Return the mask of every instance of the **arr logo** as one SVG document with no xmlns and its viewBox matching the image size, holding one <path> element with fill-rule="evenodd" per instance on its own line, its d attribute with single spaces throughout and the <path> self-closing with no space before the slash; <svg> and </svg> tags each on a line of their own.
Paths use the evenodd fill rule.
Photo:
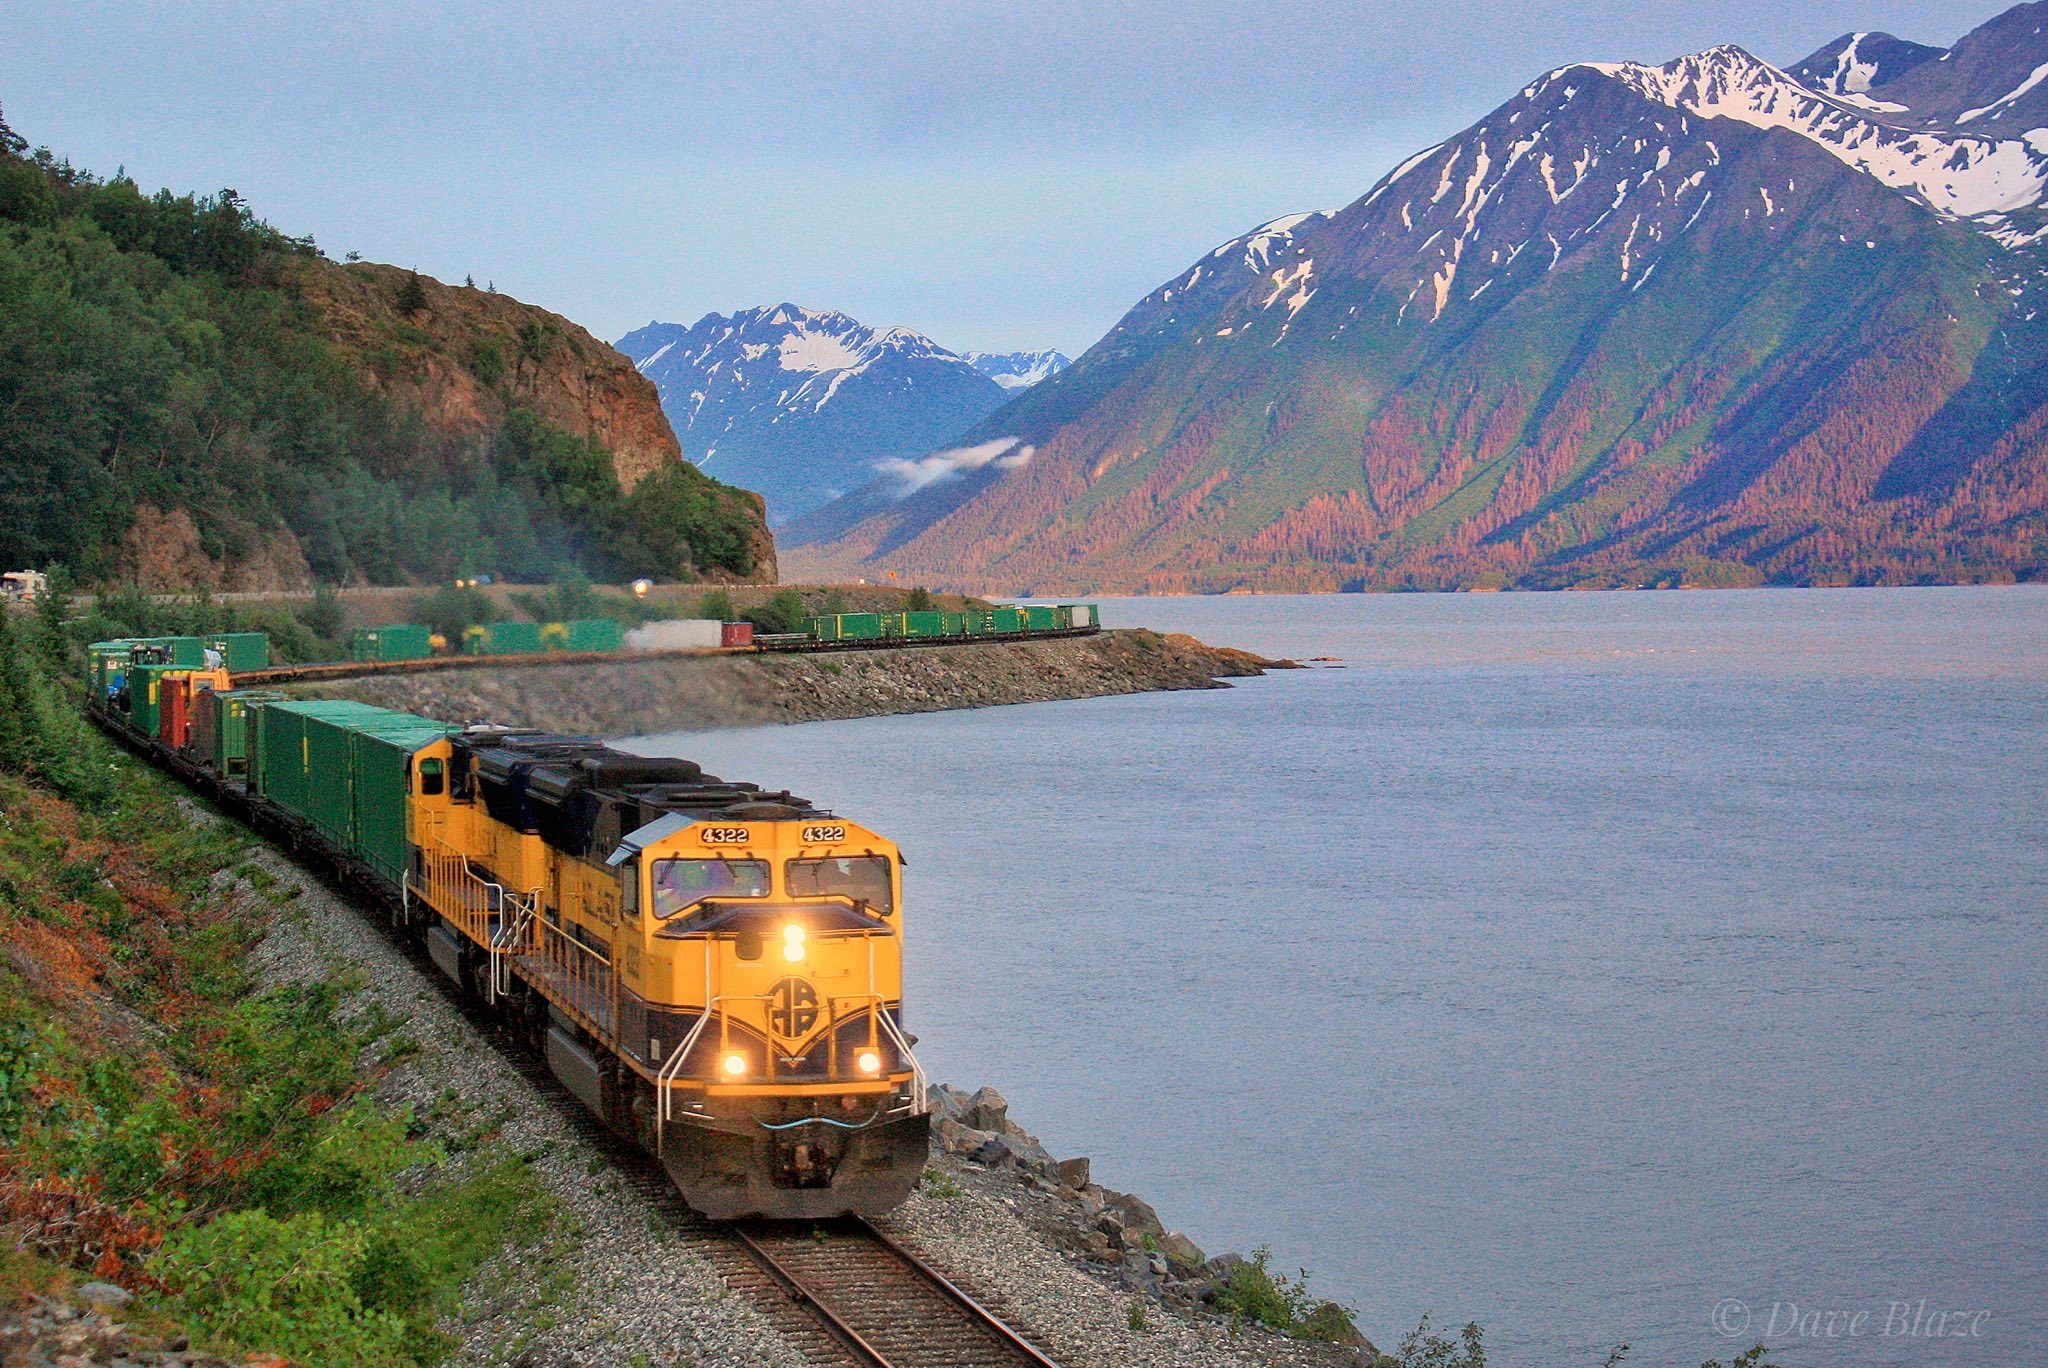
<svg viewBox="0 0 2048 1368">
<path fill-rule="evenodd" d="M 771 1024 L 778 1035 L 788 1038 L 796 1038 L 808 1033 L 816 1024 L 818 1016 L 818 998 L 813 986 L 801 978 L 788 977 L 775 984 L 769 994 Z"/>
</svg>

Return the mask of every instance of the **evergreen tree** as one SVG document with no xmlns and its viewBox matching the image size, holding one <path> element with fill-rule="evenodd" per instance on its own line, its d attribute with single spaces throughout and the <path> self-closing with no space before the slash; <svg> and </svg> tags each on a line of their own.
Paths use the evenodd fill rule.
<svg viewBox="0 0 2048 1368">
<path fill-rule="evenodd" d="M 401 315 L 409 319 L 427 308 L 428 302 L 423 283 L 417 271 L 412 271 L 397 293 L 396 306 Z"/>
<path fill-rule="evenodd" d="M 932 597 L 928 589 L 922 586 L 917 586 L 910 591 L 905 602 L 905 611 L 920 612 L 932 611 L 934 606 Z"/>
<path fill-rule="evenodd" d="M 19 157 L 25 153 L 28 145 L 26 139 L 14 132 L 5 120 L 4 109 L 0 109 L 0 154 L 9 157 Z"/>
</svg>

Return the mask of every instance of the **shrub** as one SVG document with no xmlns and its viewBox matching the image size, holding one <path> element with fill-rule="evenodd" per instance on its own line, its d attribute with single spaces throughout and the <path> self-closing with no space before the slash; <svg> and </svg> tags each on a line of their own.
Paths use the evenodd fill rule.
<svg viewBox="0 0 2048 1368">
<path fill-rule="evenodd" d="M 316 586 L 311 600 L 298 611 L 298 617 L 313 636 L 328 641 L 335 641 L 341 638 L 345 625 L 345 614 L 337 593 L 332 585 L 324 582 Z"/>
<path fill-rule="evenodd" d="M 703 619 L 711 619 L 723 622 L 739 621 L 731 595 L 725 589 L 717 589 L 706 593 L 699 601 L 696 610 L 696 616 Z"/>
<path fill-rule="evenodd" d="M 1275 1330 L 1302 1338 L 1334 1342 L 1346 1342 L 1356 1333 L 1349 1310 L 1333 1303 L 1321 1301 L 1310 1292 L 1307 1270 L 1300 1270 L 1292 1280 L 1270 1270 L 1271 1248 L 1259 1247 L 1248 1262 L 1237 1265 L 1212 1300 L 1217 1310 L 1227 1315 L 1257 1322 Z"/>
<path fill-rule="evenodd" d="M 905 610 L 916 612 L 931 611 L 934 606 L 933 599 L 928 589 L 922 586 L 918 586 L 911 589 L 905 601 Z"/>
<path fill-rule="evenodd" d="M 402 1316 L 367 1308 L 356 1290 L 370 1242 L 360 1227 L 351 1222 L 331 1223 L 315 1212 L 280 1220 L 259 1209 L 229 1213 L 208 1224 L 176 1231 L 151 1262 L 151 1271 L 168 1286 L 196 1328 L 216 1345 L 238 1351 L 267 1350 L 310 1364 L 403 1364 L 414 1360 L 406 1351 L 409 1331 Z"/>
<path fill-rule="evenodd" d="M 466 628 L 495 621 L 501 616 L 495 603 L 480 589 L 472 586 L 442 588 L 414 597 L 409 610 L 410 621 L 427 624 L 453 644 L 459 642 Z"/>
<path fill-rule="evenodd" d="M 808 615 L 801 593 L 793 589 L 781 589 L 766 602 L 748 611 L 746 616 L 760 633 L 785 633 L 800 630 Z"/>
</svg>

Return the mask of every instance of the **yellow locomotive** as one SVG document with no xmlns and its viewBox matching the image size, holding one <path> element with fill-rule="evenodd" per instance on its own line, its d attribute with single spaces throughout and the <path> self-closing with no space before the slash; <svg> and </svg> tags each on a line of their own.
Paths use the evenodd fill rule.
<svg viewBox="0 0 2048 1368">
<path fill-rule="evenodd" d="M 91 714 L 128 743 L 381 902 L 448 975 L 530 1040 L 565 1086 L 614 1128 L 655 1152 L 691 1205 L 713 1218 L 881 1214 L 903 1201 L 925 1168 L 928 1128 L 925 1079 L 902 1025 L 902 857 L 891 841 L 790 794 L 718 779 L 687 760 L 633 756 L 591 740 L 489 726 L 463 728 L 346 700 L 287 700 L 274 693 L 230 689 L 226 672 L 206 669 L 197 638 L 94 643 Z"/>
<path fill-rule="evenodd" d="M 407 773 L 410 861 L 402 901 L 442 970 L 529 1029 L 562 1082 L 612 1126 L 648 1145 L 695 1208 L 716 1219 L 750 1215 L 797 1218 L 889 1211 L 906 1197 L 927 1163 L 926 1083 L 901 1026 L 901 857 L 892 842 L 790 795 L 717 780 L 689 761 L 636 757 L 585 739 L 471 728 L 413 751 Z"/>
</svg>

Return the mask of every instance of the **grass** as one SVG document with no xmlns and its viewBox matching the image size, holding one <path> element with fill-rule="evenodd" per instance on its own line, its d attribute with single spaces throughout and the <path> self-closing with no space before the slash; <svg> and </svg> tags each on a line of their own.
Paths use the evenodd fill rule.
<svg viewBox="0 0 2048 1368">
<path fill-rule="evenodd" d="M 373 1100 L 358 1061 L 401 1059 L 419 1049 L 382 1011 L 341 1009 L 360 974 L 311 985 L 264 987 L 250 955 L 295 890 L 251 864 L 252 838 L 223 822 L 192 818 L 177 786 L 117 751 L 78 719 L 62 639 L 35 622 L 0 624 L 0 937 L 0 1217 L 11 1233 L 0 1289 L 10 1302 L 90 1276 L 116 1281 L 139 1294 L 124 1319 L 179 1329 L 215 1352 L 280 1354 L 307 1365 L 438 1363 L 453 1346 L 438 1326 L 459 1307 L 461 1288 L 492 1258 L 551 1229 L 556 1210 L 525 1159 L 491 1146 L 503 1114 L 476 1117 L 445 1146 L 428 1139 L 419 1118 Z"/>
</svg>

